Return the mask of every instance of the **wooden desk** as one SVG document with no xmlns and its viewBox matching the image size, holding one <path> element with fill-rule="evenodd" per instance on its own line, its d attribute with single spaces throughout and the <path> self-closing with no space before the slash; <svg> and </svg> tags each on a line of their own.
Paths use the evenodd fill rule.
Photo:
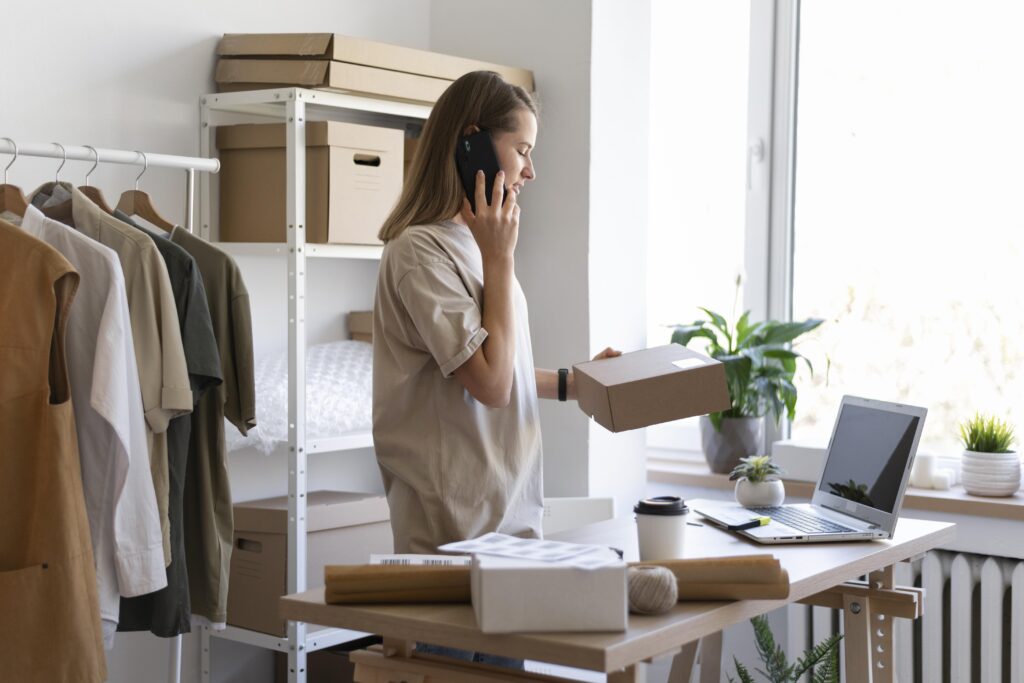
<svg viewBox="0 0 1024 683">
<path fill-rule="evenodd" d="M 914 617 L 920 614 L 920 589 L 893 590 L 891 567 L 953 539 L 953 524 L 901 518 L 892 541 L 763 546 L 709 526 L 687 528 L 685 557 L 731 556 L 762 552 L 776 555 L 791 577 L 791 591 L 788 600 L 751 600 L 727 602 L 681 602 L 668 614 L 657 616 L 630 616 L 628 631 L 621 633 L 483 634 L 477 629 L 471 605 L 406 605 L 350 606 L 324 604 L 323 588 L 281 598 L 281 615 L 287 619 L 377 633 L 385 637 L 385 652 L 397 668 L 410 663 L 419 674 L 394 677 L 394 681 L 550 681 L 558 679 L 530 674 L 499 673 L 481 665 L 460 665 L 410 652 L 416 641 L 609 673 L 609 681 L 643 681 L 643 668 L 639 664 L 661 655 L 679 653 L 692 664 L 698 639 L 718 634 L 724 628 L 799 600 L 845 609 L 847 681 L 891 681 L 891 667 L 871 673 L 880 658 L 871 656 L 878 646 L 891 648 L 891 629 L 871 630 L 873 614 Z M 624 549 L 627 559 L 637 559 L 635 524 L 631 518 L 618 518 L 551 537 L 583 543 L 600 543 Z M 870 573 L 871 585 L 847 583 Z"/>
</svg>

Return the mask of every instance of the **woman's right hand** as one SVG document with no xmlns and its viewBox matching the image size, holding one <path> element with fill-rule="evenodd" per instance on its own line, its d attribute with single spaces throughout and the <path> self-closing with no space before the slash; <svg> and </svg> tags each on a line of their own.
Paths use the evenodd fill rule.
<svg viewBox="0 0 1024 683">
<path fill-rule="evenodd" d="M 477 243 L 484 261 L 495 259 L 512 259 L 517 241 L 520 209 L 516 201 L 516 192 L 509 191 L 503 205 L 502 196 L 504 184 L 504 171 L 499 171 L 495 179 L 490 204 L 486 200 L 485 179 L 483 171 L 478 171 L 476 179 L 475 197 L 476 213 L 474 214 L 468 199 L 464 199 L 461 213 Z"/>
</svg>

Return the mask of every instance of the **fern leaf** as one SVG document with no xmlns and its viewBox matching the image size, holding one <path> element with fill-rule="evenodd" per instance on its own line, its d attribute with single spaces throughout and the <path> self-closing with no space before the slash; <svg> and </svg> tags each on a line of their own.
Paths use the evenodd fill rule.
<svg viewBox="0 0 1024 683">
<path fill-rule="evenodd" d="M 777 645 L 765 615 L 761 615 L 751 619 L 755 632 L 756 645 L 759 656 L 768 672 L 757 670 L 774 683 L 781 683 L 790 681 L 792 677 L 792 667 L 788 665 L 787 659 L 783 648 Z"/>
<path fill-rule="evenodd" d="M 734 656 L 734 661 L 737 673 L 740 679 L 741 683 L 754 683 L 754 679 L 744 665 Z M 732 683 L 732 680 L 730 676 L 730 683 Z"/>
<path fill-rule="evenodd" d="M 813 667 L 817 667 L 818 663 L 822 661 L 834 651 L 837 657 L 838 653 L 837 645 L 842 638 L 842 634 L 834 634 L 825 640 L 812 647 L 798 661 L 793 668 L 792 673 L 792 679 L 797 679 Z"/>
<path fill-rule="evenodd" d="M 825 658 L 818 664 L 814 666 L 812 677 L 812 683 L 839 683 L 840 679 L 839 672 L 839 657 L 838 648 L 832 650 L 830 655 Z"/>
</svg>

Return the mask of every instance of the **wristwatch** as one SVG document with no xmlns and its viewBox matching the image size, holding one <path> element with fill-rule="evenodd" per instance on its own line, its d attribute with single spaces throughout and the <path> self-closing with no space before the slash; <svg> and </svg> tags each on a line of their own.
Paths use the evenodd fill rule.
<svg viewBox="0 0 1024 683">
<path fill-rule="evenodd" d="M 563 402 L 567 400 L 567 387 L 568 369 L 564 368 L 560 368 L 558 371 L 558 400 Z"/>
</svg>

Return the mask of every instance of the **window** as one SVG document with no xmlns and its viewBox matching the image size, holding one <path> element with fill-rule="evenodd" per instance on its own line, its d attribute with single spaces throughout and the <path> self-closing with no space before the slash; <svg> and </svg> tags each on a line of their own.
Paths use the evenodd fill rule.
<svg viewBox="0 0 1024 683">
<path fill-rule="evenodd" d="M 959 451 L 955 425 L 978 409 L 1009 417 L 1024 431 L 1024 308 L 1019 303 L 1024 282 L 1019 274 L 1024 252 L 1024 214 L 1019 201 L 1024 183 L 1024 92 L 1019 86 L 1024 47 L 1018 36 L 1024 21 L 1024 4 L 1005 2 L 960 3 L 913 0 L 871 6 L 851 0 L 801 4 L 793 240 L 793 316 L 826 318 L 817 342 L 800 346 L 811 357 L 832 357 L 828 386 L 823 372 L 801 382 L 793 438 L 827 441 L 841 394 L 848 393 L 921 405 L 930 409 L 920 449 L 946 455 Z"/>
<path fill-rule="evenodd" d="M 735 277 L 741 272 L 744 252 L 748 62 L 750 11 L 749 3 L 704 3 L 653 0 L 651 41 L 650 214 L 648 245 L 648 346 L 669 343 L 671 332 L 666 325 L 692 321 L 701 316 L 698 305 L 729 315 L 735 303 Z M 699 435 L 695 418 L 648 428 L 649 446 L 699 451 Z"/>
</svg>

